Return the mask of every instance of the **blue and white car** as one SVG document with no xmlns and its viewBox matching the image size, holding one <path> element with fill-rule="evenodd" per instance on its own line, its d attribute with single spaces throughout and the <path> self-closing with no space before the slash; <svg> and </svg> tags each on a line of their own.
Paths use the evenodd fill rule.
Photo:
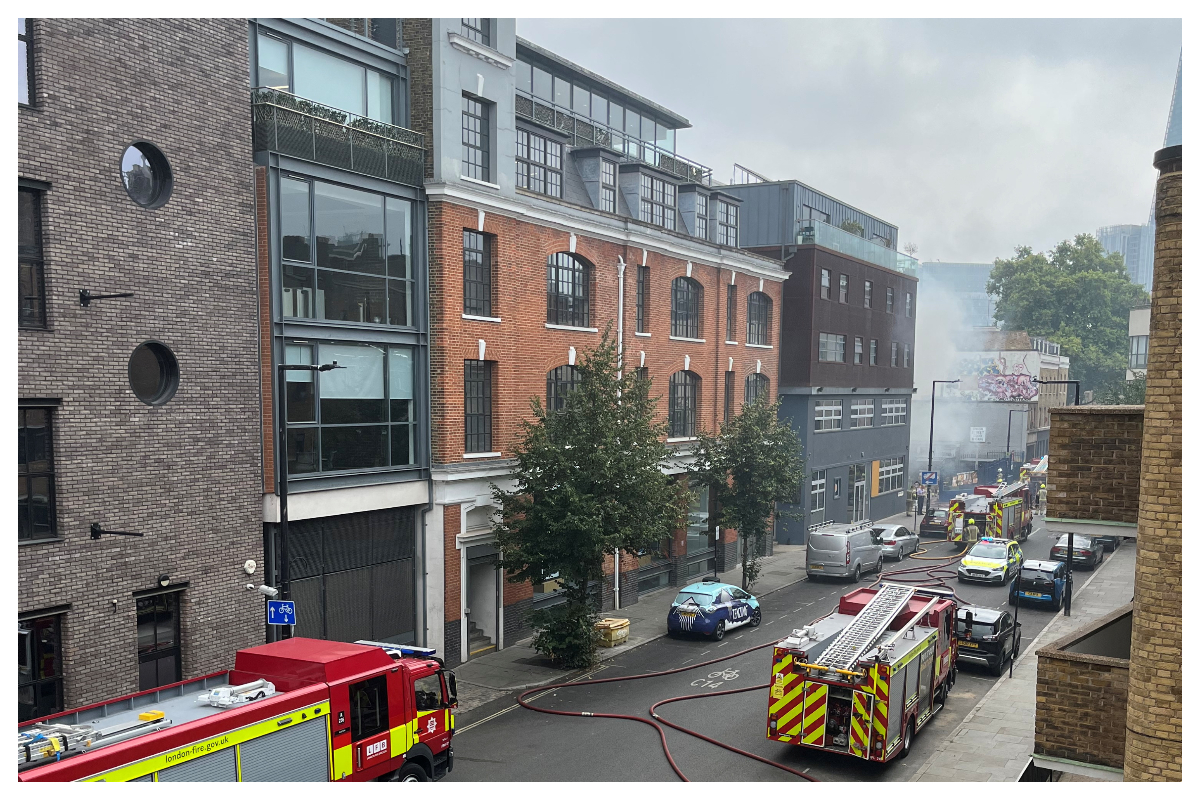
<svg viewBox="0 0 1200 800">
<path fill-rule="evenodd" d="M 761 611 L 759 603 L 753 595 L 734 585 L 719 582 L 710 578 L 683 588 L 675 598 L 668 614 L 668 633 L 673 637 L 688 633 L 699 633 L 719 640 L 731 629 L 745 625 L 756 627 L 761 623 Z"/>
<path fill-rule="evenodd" d="M 1023 562 L 1019 577 L 1020 591 L 1018 597 L 1018 581 L 1014 580 L 1010 585 L 1009 604 L 1015 606 L 1019 602 L 1026 604 L 1030 603 L 1047 604 L 1056 611 L 1061 609 L 1064 601 L 1066 569 L 1065 563 L 1053 561 L 1031 560 Z"/>
</svg>

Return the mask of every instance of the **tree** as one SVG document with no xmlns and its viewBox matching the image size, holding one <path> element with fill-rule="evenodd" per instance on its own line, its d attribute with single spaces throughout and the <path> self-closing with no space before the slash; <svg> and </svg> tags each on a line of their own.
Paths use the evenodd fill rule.
<svg viewBox="0 0 1200 800">
<path fill-rule="evenodd" d="M 986 291 L 997 297 L 996 316 L 1006 330 L 1020 330 L 1058 342 L 1071 358 L 1070 376 L 1081 381 L 1080 390 L 1096 391 L 1111 381 L 1124 378 L 1128 343 L 1128 311 L 1135 305 L 1149 301 L 1146 291 L 1130 281 L 1121 254 L 1105 252 L 1099 242 L 1089 234 L 1079 234 L 1071 241 L 1063 241 L 1047 254 L 1034 253 L 1029 246 L 1019 246 L 1011 259 L 996 259 Z"/>
<path fill-rule="evenodd" d="M 618 359 L 610 328 L 594 350 L 582 354 L 577 385 L 559 412 L 544 410 L 539 398 L 532 398 L 533 421 L 523 420 L 523 440 L 513 453 L 517 461 L 512 491 L 491 487 L 501 513 L 493 527 L 502 553 L 501 564 L 510 582 L 541 581 L 558 576 L 566 602 L 530 615 L 536 634 L 533 647 L 560 665 L 575 668 L 593 663 L 597 640 L 593 629 L 596 607 L 589 596 L 589 586 L 603 580 L 603 559 L 617 550 L 637 551 L 654 545 L 678 525 L 685 507 L 672 479 L 659 468 L 670 452 L 665 444 L 665 424 L 655 422 L 657 401 L 649 396 L 650 382 L 629 371 L 618 377 Z"/>
<path fill-rule="evenodd" d="M 1103 384 L 1095 393 L 1096 402 L 1107 405 L 1145 405 L 1146 375 L 1144 370 L 1135 371 L 1135 377 L 1131 380 L 1125 380 L 1124 375 L 1119 379 L 1112 379 Z"/>
<path fill-rule="evenodd" d="M 864 227 L 858 222 L 851 219 L 846 219 L 838 226 L 843 230 L 861 237 L 864 235 Z"/>
<path fill-rule="evenodd" d="M 918 251 L 918 247 L 914 242 L 909 242 L 904 245 L 902 249 L 907 254 L 911 257 L 915 258 Z"/>
<path fill-rule="evenodd" d="M 718 503 L 720 524 L 737 530 L 742 542 L 742 589 L 749 589 L 758 577 L 758 551 L 776 503 L 791 502 L 803 477 L 803 466 L 798 438 L 788 421 L 779 419 L 780 402 L 770 403 L 762 397 L 744 407 L 739 415 L 721 425 L 719 436 L 700 432 L 693 472 L 700 481 L 714 488 Z"/>
</svg>

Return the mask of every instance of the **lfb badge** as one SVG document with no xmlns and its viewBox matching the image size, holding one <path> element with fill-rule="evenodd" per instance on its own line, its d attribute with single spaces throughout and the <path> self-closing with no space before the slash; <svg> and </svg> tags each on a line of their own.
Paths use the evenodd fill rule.
<svg viewBox="0 0 1200 800">
<path fill-rule="evenodd" d="M 437 727 L 437 720 L 436 715 L 431 715 L 428 719 L 426 728 L 428 734 L 432 734 L 436 731 Z"/>
</svg>

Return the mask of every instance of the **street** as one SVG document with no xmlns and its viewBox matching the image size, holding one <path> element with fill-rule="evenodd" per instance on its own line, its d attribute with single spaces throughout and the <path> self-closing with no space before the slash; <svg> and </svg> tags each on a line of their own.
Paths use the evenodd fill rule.
<svg viewBox="0 0 1200 800">
<path fill-rule="evenodd" d="M 676 780 L 653 729 L 632 721 L 543 715 L 516 706 L 514 693 L 457 717 L 455 770 L 447 779 L 459 781 L 533 780 L 608 781 Z M 659 709 L 659 715 L 714 738 L 803 771 L 820 780 L 906 781 L 996 681 L 985 668 L 963 665 L 946 707 L 917 735 L 908 758 L 881 765 L 770 741 L 765 738 L 767 689 L 668 705 Z M 604 664 L 588 677 L 609 678 L 684 667 L 779 639 L 795 628 L 829 612 L 851 583 L 802 580 L 762 598 L 763 622 L 759 628 L 737 628 L 720 643 L 705 639 L 658 639 Z M 544 708 L 637 715 L 648 718 L 651 704 L 670 697 L 765 683 L 769 676 L 769 647 L 694 671 L 633 681 L 558 690 L 529 698 Z M 795 776 L 666 727 L 671 754 L 688 779 L 758 781 L 802 780 Z M 1006 609 L 1008 587 L 950 582 L 962 598 L 975 605 Z M 1028 645 L 1054 616 L 1053 611 L 1021 607 L 1022 643 Z M 1047 559 L 1053 541 L 1035 520 L 1034 532 L 1022 548 L 1026 559 Z M 953 554 L 958 547 L 944 542 L 925 542 L 928 557 Z M 887 562 L 884 571 L 930 563 L 907 559 Z M 860 585 L 869 585 L 876 576 L 865 576 Z M 1088 573 L 1082 573 L 1075 585 L 1080 586 Z"/>
</svg>

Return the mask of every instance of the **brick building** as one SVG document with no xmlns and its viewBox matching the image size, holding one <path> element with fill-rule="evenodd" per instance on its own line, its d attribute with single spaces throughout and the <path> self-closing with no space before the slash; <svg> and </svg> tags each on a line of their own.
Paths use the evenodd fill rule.
<svg viewBox="0 0 1200 800">
<path fill-rule="evenodd" d="M 554 580 L 537 585 L 508 583 L 496 569 L 491 483 L 504 486 L 521 420 L 531 418 L 530 397 L 553 407 L 572 388 L 575 360 L 611 326 L 627 366 L 648 371 L 683 462 L 696 429 L 713 429 L 750 397 L 776 390 L 778 370 L 778 310 L 785 273 L 777 261 L 738 249 L 738 200 L 711 182 L 709 170 L 676 154 L 676 131 L 689 126 L 681 116 L 516 35 L 514 19 L 404 20 L 412 79 L 413 125 L 432 143 L 425 173 L 429 215 L 433 507 L 426 519 L 428 642 L 457 662 L 512 643 L 526 634 L 528 610 L 558 600 Z M 736 536 L 716 526 L 703 490 L 687 522 L 652 553 L 622 555 L 615 579 L 610 558 L 602 591 L 604 608 L 635 603 L 639 593 L 721 569 L 736 556 Z"/>
<path fill-rule="evenodd" d="M 784 285 L 781 310 L 780 415 L 790 421 L 800 440 L 809 478 L 788 510 L 801 518 L 779 517 L 774 528 L 777 542 L 803 545 L 810 525 L 828 521 L 851 522 L 885 518 L 905 510 L 906 477 L 909 473 L 910 405 L 913 388 L 917 291 L 916 260 L 896 250 L 897 227 L 796 181 L 761 181 L 731 185 L 724 190 L 742 200 L 743 244 L 755 252 L 781 258 L 790 277 Z"/>
<path fill-rule="evenodd" d="M 18 396 L 18 510 L 19 718 L 25 719 L 227 667 L 231 651 L 263 640 L 262 597 L 246 590 L 245 561 L 263 562 L 254 232 L 255 228 L 245 22 L 226 20 L 19 20 L 18 87 L 19 267 Z M 188 96 L 203 75 L 203 103 Z"/>
</svg>

